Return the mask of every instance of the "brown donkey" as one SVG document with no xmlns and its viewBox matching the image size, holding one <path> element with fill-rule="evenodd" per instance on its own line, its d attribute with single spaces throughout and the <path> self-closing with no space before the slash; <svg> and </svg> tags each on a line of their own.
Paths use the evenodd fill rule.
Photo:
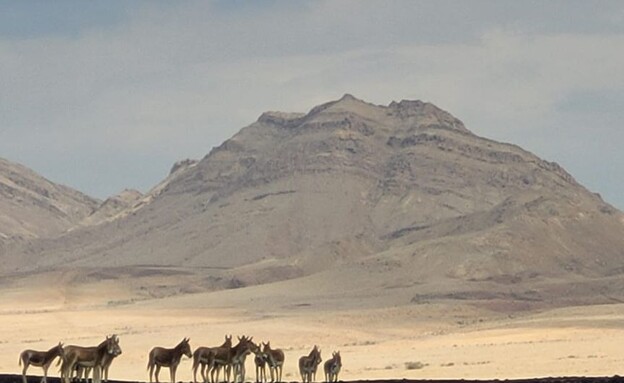
<svg viewBox="0 0 624 383">
<path fill-rule="evenodd" d="M 213 360 L 213 365 L 211 373 L 211 381 L 214 383 L 219 380 L 219 372 L 222 367 L 224 370 L 224 377 L 226 382 L 229 382 L 232 366 L 237 366 L 243 356 L 249 355 L 252 342 L 252 338 L 248 338 L 245 336 L 238 336 L 239 343 L 229 349 L 224 348 L 216 349 Z M 238 373 L 241 370 L 235 370 L 235 380 Z M 216 380 L 214 375 L 216 371 Z"/>
<path fill-rule="evenodd" d="M 251 353 L 251 349 L 254 344 L 251 340 L 251 338 L 247 339 L 245 347 L 236 352 L 232 357 L 231 365 L 234 371 L 233 380 L 234 383 L 238 382 L 243 383 L 245 382 L 245 376 L 246 372 L 245 367 L 246 357 Z"/>
<path fill-rule="evenodd" d="M 338 382 L 338 375 L 340 371 L 342 366 L 340 352 L 332 352 L 332 359 L 326 361 L 324 365 L 325 379 L 326 382 Z"/>
<path fill-rule="evenodd" d="M 318 365 L 321 363 L 321 352 L 315 344 L 308 356 L 302 356 L 299 360 L 299 370 L 301 375 L 302 383 L 310 383 L 316 379 L 316 373 Z"/>
<path fill-rule="evenodd" d="M 256 383 L 266 383 L 267 381 L 266 367 L 267 361 L 267 355 L 263 353 L 259 345 L 254 344 L 251 345 L 251 350 L 255 355 L 254 359 L 254 363 L 256 368 Z"/>
<path fill-rule="evenodd" d="M 103 381 L 106 383 L 108 382 L 109 370 L 114 358 L 118 356 L 106 353 L 102 359 L 102 363 L 101 364 Z M 85 383 L 88 383 L 88 378 L 91 371 L 91 367 L 83 366 L 79 363 L 75 366 L 76 368 L 76 374 L 79 381 L 82 380 L 83 375 Z"/>
<path fill-rule="evenodd" d="M 47 383 L 47 372 L 54 359 L 58 357 L 62 360 L 65 358 L 65 351 L 61 342 L 59 344 L 47 351 L 24 350 L 20 355 L 18 364 L 23 365 L 22 375 L 23 383 L 27 383 L 26 374 L 27 369 L 31 365 L 43 368 L 44 374 L 42 381 L 43 383 Z"/>
<path fill-rule="evenodd" d="M 194 383 L 197 383 L 196 375 L 198 367 L 202 366 L 201 367 L 200 372 L 203 379 L 203 383 L 207 381 L 207 373 L 209 373 L 213 367 L 214 356 L 219 349 L 225 349 L 229 350 L 232 346 L 232 336 L 227 336 L 226 334 L 224 343 L 220 346 L 216 347 L 199 347 L 194 351 L 193 356 L 193 367 L 192 365 L 193 373 Z"/>
<path fill-rule="evenodd" d="M 93 368 L 93 383 L 100 383 L 103 366 L 107 358 L 117 356 L 122 353 L 119 343 L 119 338 L 115 335 L 107 336 L 105 340 L 95 347 L 65 346 L 65 358 L 61 367 L 61 376 L 65 383 L 69 383 L 70 379 L 77 367 L 82 368 Z"/>
<path fill-rule="evenodd" d="M 271 382 L 274 382 L 277 378 L 277 382 L 281 382 L 282 378 L 282 373 L 284 361 L 285 360 L 284 353 L 281 349 L 271 349 L 270 342 L 266 342 L 268 343 L 263 343 L 263 352 L 267 357 L 267 362 L 269 366 L 271 377 Z"/>
<path fill-rule="evenodd" d="M 155 368 L 155 377 L 156 383 L 159 383 L 158 376 L 161 367 L 168 367 L 170 370 L 171 383 L 175 383 L 175 376 L 177 368 L 183 355 L 187 356 L 188 358 L 192 357 L 190 345 L 189 343 L 190 339 L 184 338 L 179 344 L 172 349 L 160 347 L 155 347 L 150 351 L 148 363 L 147 367 L 149 372 L 150 383 L 152 382 L 152 378 Z"/>
</svg>

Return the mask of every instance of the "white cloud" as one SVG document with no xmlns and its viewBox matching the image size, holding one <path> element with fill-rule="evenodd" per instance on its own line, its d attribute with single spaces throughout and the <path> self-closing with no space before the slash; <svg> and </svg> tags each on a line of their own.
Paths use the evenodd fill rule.
<svg viewBox="0 0 624 383">
<path fill-rule="evenodd" d="M 618 3 L 604 3 L 610 12 L 567 1 L 565 11 L 575 25 L 564 23 L 560 4 L 518 3 L 396 2 L 383 4 L 364 2 L 282 3 L 266 6 L 250 4 L 230 9 L 226 3 L 199 3 L 162 6 L 151 3 L 133 10 L 125 22 L 88 30 L 81 34 L 0 39 L 0 156 L 20 161 L 51 177 L 102 197 L 126 186 L 147 188 L 164 175 L 173 161 L 187 156 L 200 157 L 266 110 L 303 111 L 348 92 L 370 101 L 385 104 L 394 99 L 415 98 L 431 101 L 462 119 L 475 133 L 504 141 L 512 141 L 566 166 L 574 175 L 624 208 L 624 202 L 615 189 L 624 187 L 615 177 L 597 178 L 592 169 L 608 162 L 614 171 L 624 175 L 624 155 L 615 150 L 603 150 L 624 137 L 614 125 L 624 117 L 624 108 L 611 108 L 605 112 L 618 117 L 602 119 L 593 108 L 577 111 L 564 107 L 573 95 L 580 104 L 590 95 L 602 94 L 610 103 L 624 103 L 624 34 L 619 23 L 608 23 L 606 15 L 623 14 Z M 76 173 L 68 169 L 72 161 L 88 164 L 99 177 L 89 177 L 87 167 Z M 126 161 L 125 177 L 115 177 Z"/>
</svg>

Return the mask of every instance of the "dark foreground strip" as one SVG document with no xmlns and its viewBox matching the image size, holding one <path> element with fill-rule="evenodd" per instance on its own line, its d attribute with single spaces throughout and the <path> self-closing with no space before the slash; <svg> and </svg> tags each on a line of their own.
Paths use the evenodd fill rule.
<svg viewBox="0 0 624 383">
<path fill-rule="evenodd" d="M 624 383 L 624 377 L 616 376 L 611 377 L 553 377 L 526 379 L 492 380 L 418 380 L 400 379 L 378 380 L 367 380 L 339 381 L 342 383 Z M 0 383 L 22 383 L 22 379 L 21 375 L 0 375 Z M 42 376 L 28 376 L 28 383 L 40 383 Z M 60 383 L 59 377 L 48 377 L 48 383 Z M 145 382 L 120 381 L 110 380 L 109 383 L 143 383 Z M 168 383 L 169 381 L 165 379 L 161 379 L 161 383 Z M 287 382 L 290 383 L 297 383 L 295 382 Z"/>
</svg>

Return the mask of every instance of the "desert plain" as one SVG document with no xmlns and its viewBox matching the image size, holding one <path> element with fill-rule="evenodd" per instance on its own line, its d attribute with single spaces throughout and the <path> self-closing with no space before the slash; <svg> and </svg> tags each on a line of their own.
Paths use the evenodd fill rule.
<svg viewBox="0 0 624 383">
<path fill-rule="evenodd" d="M 155 297 L 146 297 L 124 283 L 107 279 L 76 285 L 64 285 L 63 274 L 47 273 L 28 279 L 22 278 L 4 285 L 0 300 L 0 374 L 19 374 L 18 355 L 24 349 L 46 349 L 62 340 L 65 344 L 96 345 L 108 334 L 119 334 L 123 353 L 111 366 L 111 379 L 147 381 L 147 352 L 154 346 L 172 347 L 184 337 L 190 337 L 192 347 L 219 345 L 225 334 L 253 336 L 255 341 L 271 341 L 271 346 L 285 349 L 284 381 L 299 380 L 295 361 L 314 345 L 319 345 L 324 360 L 330 357 L 333 350 L 340 350 L 343 360 L 342 380 L 405 378 L 410 379 L 461 379 L 524 378 L 551 376 L 612 376 L 624 372 L 624 351 L 620 345 L 624 335 L 624 304 L 594 305 L 541 310 L 497 312 L 470 301 L 435 301 L 424 303 L 404 302 L 400 293 L 375 296 L 374 290 L 369 290 L 358 300 L 349 292 L 310 291 L 310 280 L 303 284 L 299 279 L 243 288 Z M 183 359 L 176 376 L 179 381 L 192 381 L 191 360 Z M 253 358 L 247 358 L 247 380 L 254 381 Z M 30 374 L 39 375 L 41 370 L 31 366 Z M 163 371 L 160 378 L 167 380 L 169 372 Z M 157 283 L 159 277 L 152 277 L 151 282 Z M 52 367 L 51 376 L 58 374 Z"/>
</svg>

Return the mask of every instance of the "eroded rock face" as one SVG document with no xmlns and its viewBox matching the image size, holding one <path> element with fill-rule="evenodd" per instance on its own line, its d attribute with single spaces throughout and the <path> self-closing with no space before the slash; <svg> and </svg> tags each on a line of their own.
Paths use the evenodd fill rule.
<svg viewBox="0 0 624 383">
<path fill-rule="evenodd" d="M 590 277 L 621 274 L 624 255 L 624 227 L 621 213 L 578 184 L 565 170 L 518 147 L 478 137 L 450 114 L 425 101 L 395 101 L 386 106 L 372 105 L 349 95 L 313 108 L 307 114 L 267 112 L 197 162 L 188 160 L 175 164 L 169 177 L 114 223 L 80 230 L 49 245 L 44 263 L 80 265 L 97 258 L 103 267 L 138 264 L 228 268 L 228 277 L 250 284 L 319 273 L 339 268 L 345 276 L 374 274 L 378 284 L 391 281 L 519 281 L 572 275 Z M 96 256 L 105 251 L 108 257 Z"/>
</svg>

